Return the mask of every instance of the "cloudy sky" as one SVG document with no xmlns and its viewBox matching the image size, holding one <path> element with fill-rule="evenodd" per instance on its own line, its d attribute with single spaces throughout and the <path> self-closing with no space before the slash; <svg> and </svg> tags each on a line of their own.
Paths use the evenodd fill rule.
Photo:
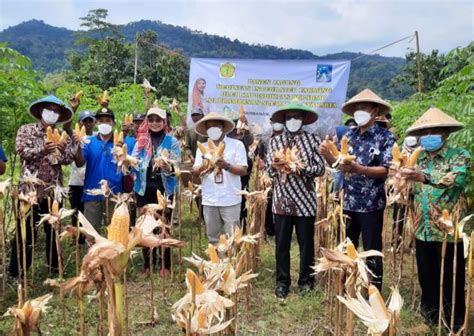
<svg viewBox="0 0 474 336">
<path fill-rule="evenodd" d="M 123 24 L 142 19 L 159 20 L 165 23 L 182 26 L 251 43 L 261 43 L 275 45 L 280 47 L 305 49 L 319 55 L 342 51 L 369 52 L 391 42 L 412 34 L 415 30 L 419 31 L 422 52 L 428 52 L 432 49 L 438 49 L 444 52 L 458 46 L 463 46 L 474 40 L 474 1 L 452 0 L 433 1 L 423 0 L 400 1 L 372 0 L 283 1 L 277 0 L 191 1 L 177 0 L 173 1 L 143 0 L 0 0 L 0 30 L 30 19 L 40 19 L 51 25 L 74 29 L 78 29 L 80 24 L 79 18 L 86 15 L 89 9 L 104 8 L 109 9 L 109 21 L 116 24 Z M 380 54 L 392 56 L 403 56 L 409 47 L 414 48 L 414 42 L 406 41 L 379 52 Z"/>
</svg>

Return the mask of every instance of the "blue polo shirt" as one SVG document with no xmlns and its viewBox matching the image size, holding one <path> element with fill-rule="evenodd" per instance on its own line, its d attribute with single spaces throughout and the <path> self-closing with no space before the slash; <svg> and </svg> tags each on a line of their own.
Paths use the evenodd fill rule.
<svg viewBox="0 0 474 336">
<path fill-rule="evenodd" d="M 85 190 L 100 188 L 99 182 L 103 179 L 107 180 L 109 182 L 109 186 L 114 194 L 122 192 L 122 184 L 123 174 L 117 170 L 117 166 L 113 159 L 112 151 L 113 147 L 113 139 L 111 139 L 107 142 L 101 140 L 98 134 L 87 138 L 91 141 L 83 146 L 83 156 L 86 162 L 86 168 L 84 184 L 84 190 L 82 198 L 82 202 L 91 201 L 99 201 L 105 198 L 102 196 L 96 196 L 88 195 Z M 130 153 L 132 149 L 128 148 L 128 152 Z"/>
<path fill-rule="evenodd" d="M 127 144 L 127 149 L 130 154 L 133 150 L 136 142 L 136 138 L 134 136 L 128 135 L 127 135 L 124 140 L 124 143 Z"/>
<path fill-rule="evenodd" d="M 0 144 L 0 160 L 4 162 L 7 162 L 7 158 L 5 154 L 2 146 Z"/>
</svg>

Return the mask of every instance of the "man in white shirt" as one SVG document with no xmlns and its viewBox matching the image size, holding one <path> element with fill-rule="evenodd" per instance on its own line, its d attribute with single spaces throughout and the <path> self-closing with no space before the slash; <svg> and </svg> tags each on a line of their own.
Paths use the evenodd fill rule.
<svg viewBox="0 0 474 336">
<path fill-rule="evenodd" d="M 241 176 L 245 175 L 247 171 L 247 156 L 243 143 L 237 140 L 229 138 L 226 135 L 232 131 L 234 127 L 234 123 L 228 118 L 216 113 L 210 113 L 195 124 L 195 130 L 198 134 L 209 137 L 209 139 L 216 148 L 223 142 L 224 148 L 223 157 L 218 159 L 215 163 L 215 169 L 209 169 L 209 153 L 202 153 L 198 147 L 195 157 L 195 162 L 193 168 L 193 174 L 201 176 L 202 182 L 202 201 L 204 217 L 208 239 L 211 244 L 217 244 L 223 229 L 226 234 L 232 235 L 235 227 L 240 225 L 240 210 L 242 198 L 238 193 L 241 189 Z M 207 151 L 209 152 L 208 144 L 203 144 Z"/>
</svg>

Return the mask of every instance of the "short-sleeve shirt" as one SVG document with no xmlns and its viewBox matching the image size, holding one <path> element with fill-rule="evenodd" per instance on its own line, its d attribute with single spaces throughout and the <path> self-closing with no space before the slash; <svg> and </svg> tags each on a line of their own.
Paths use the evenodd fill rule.
<svg viewBox="0 0 474 336">
<path fill-rule="evenodd" d="M 222 169 L 223 179 L 222 183 L 215 183 L 214 174 L 213 172 L 203 177 L 202 178 L 202 204 L 208 206 L 231 206 L 239 204 L 242 200 L 242 196 L 237 193 L 241 190 L 241 177 Z M 224 159 L 228 164 L 243 166 L 247 167 L 247 157 L 244 145 L 241 141 L 226 137 L 223 140 L 225 145 L 224 154 Z M 196 150 L 194 167 L 198 167 L 202 165 L 203 161 L 202 154 L 199 149 Z M 207 149 L 207 142 L 203 144 Z"/>
<path fill-rule="evenodd" d="M 121 171 L 117 169 L 117 166 L 113 158 L 112 151 L 114 145 L 112 139 L 106 142 L 101 139 L 98 134 L 87 138 L 91 141 L 83 146 L 83 156 L 86 163 L 86 169 L 84 183 L 84 191 L 82 199 L 83 202 L 90 201 L 96 201 L 103 200 L 104 196 L 93 196 L 86 193 L 86 190 L 100 188 L 99 182 L 103 179 L 108 181 L 109 187 L 113 193 L 118 193 L 122 192 L 122 181 L 123 175 Z M 130 148 L 127 149 L 131 152 Z"/>
<path fill-rule="evenodd" d="M 395 138 L 391 132 L 375 124 L 361 135 L 359 127 L 352 129 L 346 133 L 351 154 L 356 156 L 357 163 L 364 166 L 373 167 L 384 167 L 388 168 L 392 159 L 392 147 L 395 142 Z M 349 173 L 344 175 L 344 210 L 364 213 L 376 211 L 385 208 L 386 204 L 385 182 L 386 178 L 373 178 L 360 174 L 351 174 Z"/>
</svg>

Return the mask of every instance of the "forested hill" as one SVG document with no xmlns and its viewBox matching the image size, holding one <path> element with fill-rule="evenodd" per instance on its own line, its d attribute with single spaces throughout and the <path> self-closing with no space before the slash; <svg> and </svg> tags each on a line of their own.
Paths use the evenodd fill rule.
<svg viewBox="0 0 474 336">
<path fill-rule="evenodd" d="M 118 27 L 128 42 L 134 41 L 136 33 L 151 30 L 157 32 L 159 42 L 172 49 L 181 49 L 187 57 L 218 57 L 268 59 L 315 59 L 319 58 L 334 59 L 353 59 L 361 54 L 344 52 L 320 56 L 315 55 L 309 51 L 294 49 L 287 49 L 261 44 L 251 44 L 223 37 L 168 24 L 157 21 L 143 20 L 138 22 L 134 22 Z M 40 20 L 31 20 L 3 30 L 0 34 L 0 41 L 9 43 L 10 47 L 29 57 L 36 68 L 41 70 L 45 73 L 59 71 L 67 68 L 68 64 L 66 57 L 67 50 L 77 48 L 74 44 L 74 31 L 49 25 Z M 402 71 L 405 63 L 404 58 L 390 57 L 385 57 L 377 55 L 368 55 L 354 61 L 352 65 L 348 96 L 352 95 L 366 87 L 370 87 L 386 98 L 398 100 L 412 93 L 409 88 L 393 88 L 390 84 L 391 79 Z"/>
</svg>

